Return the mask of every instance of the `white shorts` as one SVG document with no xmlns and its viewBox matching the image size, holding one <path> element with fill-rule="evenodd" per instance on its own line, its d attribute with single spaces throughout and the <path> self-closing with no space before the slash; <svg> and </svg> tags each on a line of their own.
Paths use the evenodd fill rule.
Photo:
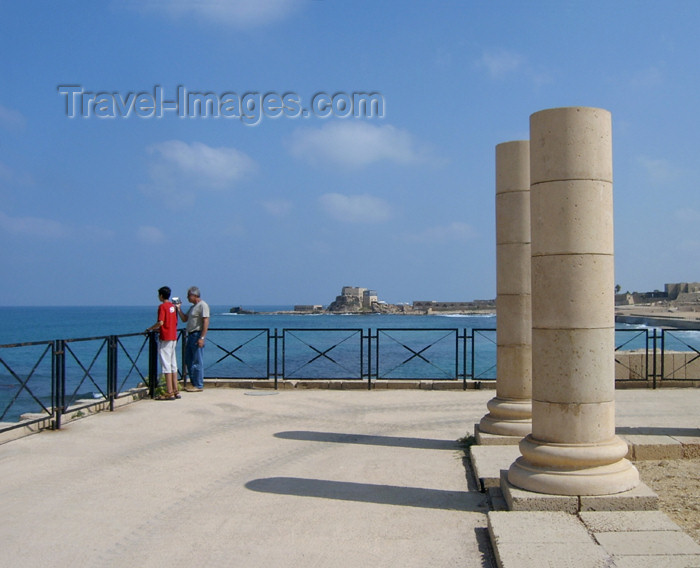
<svg viewBox="0 0 700 568">
<path fill-rule="evenodd" d="M 159 357 L 163 374 L 164 373 L 177 373 L 178 368 L 177 364 L 176 349 L 177 340 L 166 341 L 159 340 Z"/>
</svg>

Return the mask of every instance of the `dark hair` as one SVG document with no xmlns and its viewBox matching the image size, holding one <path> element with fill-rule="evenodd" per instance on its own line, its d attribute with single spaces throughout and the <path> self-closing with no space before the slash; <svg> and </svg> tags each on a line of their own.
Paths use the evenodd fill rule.
<svg viewBox="0 0 700 568">
<path fill-rule="evenodd" d="M 159 288 L 158 293 L 162 298 L 166 300 L 170 299 L 171 291 L 170 287 L 166 286 L 162 286 L 164 287 Z"/>
</svg>

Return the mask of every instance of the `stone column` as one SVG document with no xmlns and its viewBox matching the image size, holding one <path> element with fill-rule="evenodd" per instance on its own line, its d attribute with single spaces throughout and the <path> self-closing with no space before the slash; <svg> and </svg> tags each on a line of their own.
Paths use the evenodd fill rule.
<svg viewBox="0 0 700 568">
<path fill-rule="evenodd" d="M 546 109 L 530 117 L 532 274 L 532 433 L 520 442 L 521 456 L 509 467 L 508 480 L 514 486 L 534 492 L 564 495 L 601 495 L 619 493 L 636 487 L 639 482 L 638 472 L 626 458 L 627 444 L 615 435 L 614 387 L 614 284 L 611 114 L 606 110 L 582 107 Z"/>
<path fill-rule="evenodd" d="M 531 432 L 531 289 L 530 204 L 530 168 L 529 141 L 511 141 L 496 146 L 496 243 L 497 265 L 497 371 L 496 396 L 487 403 L 489 413 L 482 418 L 479 424 L 478 432 L 515 438 L 513 444 Z"/>
</svg>

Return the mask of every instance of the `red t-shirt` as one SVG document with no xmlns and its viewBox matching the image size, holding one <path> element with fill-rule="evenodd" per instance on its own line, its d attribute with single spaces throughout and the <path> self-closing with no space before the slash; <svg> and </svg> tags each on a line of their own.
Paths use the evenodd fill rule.
<svg viewBox="0 0 700 568">
<path fill-rule="evenodd" d="M 160 340 L 167 341 L 177 340 L 177 313 L 173 304 L 169 300 L 161 303 L 158 309 L 158 321 L 162 321 L 163 324 L 160 328 Z"/>
</svg>

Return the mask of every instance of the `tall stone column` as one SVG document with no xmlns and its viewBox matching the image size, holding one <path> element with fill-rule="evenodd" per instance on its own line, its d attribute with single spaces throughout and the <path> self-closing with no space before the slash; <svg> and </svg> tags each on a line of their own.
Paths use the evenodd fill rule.
<svg viewBox="0 0 700 568">
<path fill-rule="evenodd" d="M 540 493 L 567 495 L 601 495 L 617 493 L 634 488 L 639 482 L 638 471 L 625 458 L 627 445 L 615 435 L 614 383 L 614 287 L 611 114 L 606 110 L 582 107 L 541 110 L 530 117 L 532 274 L 532 390 L 532 433 L 520 442 L 521 456 L 510 467 L 507 478 L 513 486 Z"/>
<path fill-rule="evenodd" d="M 515 442 L 531 432 L 531 290 L 530 203 L 530 168 L 529 141 L 512 141 L 496 145 L 496 244 L 497 266 L 497 369 L 496 396 L 487 403 L 489 413 L 482 418 L 479 424 L 479 432 L 516 438 Z"/>
</svg>

